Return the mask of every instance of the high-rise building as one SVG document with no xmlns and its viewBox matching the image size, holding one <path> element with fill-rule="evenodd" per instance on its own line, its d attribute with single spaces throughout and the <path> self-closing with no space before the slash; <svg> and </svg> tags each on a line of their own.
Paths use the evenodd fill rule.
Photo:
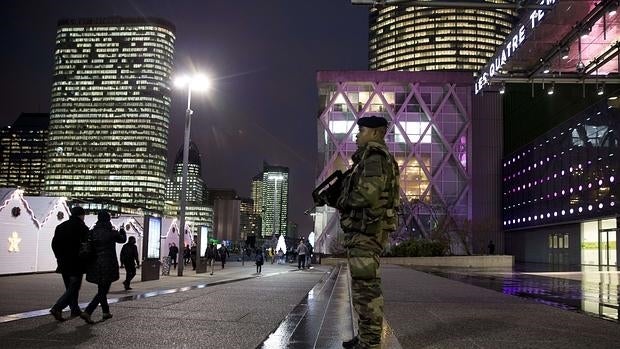
<svg viewBox="0 0 620 349">
<path fill-rule="evenodd" d="M 45 180 L 45 191 L 48 195 L 65 196 L 84 200 L 106 198 L 156 211 L 163 211 L 165 190 L 167 145 L 170 105 L 170 77 L 172 69 L 175 37 L 175 27 L 165 20 L 153 18 L 111 18 L 60 20 L 57 30 L 49 134 Z"/>
<path fill-rule="evenodd" d="M 205 197 L 206 195 L 205 203 L 210 206 L 215 206 L 215 201 L 219 199 L 224 200 L 230 200 L 237 199 L 238 195 L 234 189 L 226 188 L 207 188 Z"/>
<path fill-rule="evenodd" d="M 492 8 L 440 8 L 400 4 L 396 6 L 373 7 L 370 11 L 369 22 L 369 66 L 371 70 L 425 71 L 434 70 L 459 70 L 474 71 L 483 67 L 511 31 L 514 18 L 514 11 L 510 9 Z M 485 3 L 502 4 L 512 4 L 512 0 L 484 0 Z"/>
<path fill-rule="evenodd" d="M 264 163 L 263 167 L 262 192 L 262 216 L 261 229 L 263 237 L 271 236 L 275 234 L 286 234 L 288 230 L 288 191 L 289 171 L 288 167 L 279 166 L 275 166 Z"/>
<path fill-rule="evenodd" d="M 214 205 L 214 235 L 217 239 L 231 241 L 240 241 L 240 206 L 241 200 L 237 199 L 216 199 Z"/>
<path fill-rule="evenodd" d="M 49 114 L 43 113 L 22 113 L 12 125 L 0 128 L 0 187 L 18 187 L 24 190 L 25 195 L 39 195 L 44 186 L 44 175 L 46 147 L 49 122 Z"/>
<path fill-rule="evenodd" d="M 251 189 L 251 197 L 253 201 L 253 213 L 261 215 L 262 209 L 262 184 L 263 176 L 262 171 L 252 178 Z"/>
<path fill-rule="evenodd" d="M 187 202 L 196 203 L 203 203 L 204 186 L 205 186 L 202 176 L 201 161 L 201 156 L 197 146 L 194 142 L 190 142 L 188 154 L 188 169 L 186 193 L 186 198 Z M 172 173 L 167 179 L 166 184 L 166 190 L 165 199 L 168 201 L 180 201 L 180 195 L 182 188 L 183 152 L 183 148 L 182 146 L 177 155 Z"/>
<path fill-rule="evenodd" d="M 254 201 L 250 198 L 241 198 L 240 207 L 240 240 L 245 241 L 249 235 L 254 235 L 254 236 L 260 232 L 260 215 L 255 213 L 254 212 Z"/>
</svg>

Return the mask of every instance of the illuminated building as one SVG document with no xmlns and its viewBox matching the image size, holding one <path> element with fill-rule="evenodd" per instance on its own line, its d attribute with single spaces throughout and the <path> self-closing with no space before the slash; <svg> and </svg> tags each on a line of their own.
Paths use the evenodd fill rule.
<svg viewBox="0 0 620 349">
<path fill-rule="evenodd" d="M 480 239 L 479 235 L 468 241 L 456 243 L 458 236 L 470 236 L 472 226 L 477 226 L 476 235 L 485 232 L 501 232 L 500 206 L 501 186 L 501 137 L 488 137 L 501 133 L 501 101 L 497 94 L 473 97 L 473 86 L 470 72 L 383 72 L 361 71 L 320 71 L 317 75 L 320 105 L 318 124 L 318 168 L 317 185 L 335 171 L 348 169 L 352 162 L 351 157 L 357 149 L 355 139 L 358 129 L 356 123 L 359 118 L 375 115 L 387 118 L 389 126 L 385 141 L 400 168 L 401 203 L 398 229 L 391 237 L 392 244 L 411 238 L 432 238 L 439 233 L 454 243 L 450 246 L 452 253 L 465 253 L 482 249 L 476 242 Z M 314 217 L 317 252 L 330 253 L 340 234 L 339 216 L 333 208 L 324 206 L 315 208 Z"/>
<path fill-rule="evenodd" d="M 514 11 L 507 9 L 442 8 L 414 6 L 402 4 L 398 6 L 371 7 L 369 19 L 369 70 L 393 71 L 478 70 L 484 65 L 511 31 Z M 513 3 L 508 0 L 486 0 L 490 3 Z"/>
<path fill-rule="evenodd" d="M 186 195 L 187 202 L 194 203 L 203 203 L 204 185 L 204 181 L 202 177 L 201 162 L 201 156 L 196 143 L 190 142 L 188 157 L 188 169 Z M 166 192 L 165 199 L 168 201 L 179 201 L 182 187 L 183 152 L 183 147 L 182 146 L 177 155 L 172 174 L 166 181 Z"/>
<path fill-rule="evenodd" d="M 60 20 L 57 28 L 49 134 L 44 191 L 49 195 L 84 199 L 108 198 L 123 203 L 161 212 L 164 205 L 167 147 L 170 105 L 170 78 L 173 62 L 174 26 L 167 21 L 151 18 L 111 18 Z"/>
<path fill-rule="evenodd" d="M 275 166 L 264 163 L 262 175 L 262 202 L 261 231 L 263 237 L 271 236 L 275 234 L 287 234 L 288 230 L 288 182 L 289 168 L 281 166 Z"/>
<path fill-rule="evenodd" d="M 241 198 L 240 205 L 240 240 L 246 241 L 247 236 L 252 235 L 256 235 L 260 230 L 260 215 L 254 213 L 254 201 L 250 198 Z"/>
<path fill-rule="evenodd" d="M 618 177 L 618 150 L 620 146 L 619 127 L 620 112 L 615 97 L 612 101 L 605 99 L 595 104 L 544 134 L 520 149 L 505 157 L 503 165 L 503 224 L 505 231 L 507 250 L 519 261 L 568 265 L 617 266 L 618 260 L 617 234 L 620 209 Z"/>
<path fill-rule="evenodd" d="M 252 178 L 251 189 L 251 197 L 253 201 L 253 213 L 257 214 L 261 214 L 262 208 L 262 181 L 263 177 L 262 172 Z"/>
<path fill-rule="evenodd" d="M 44 180 L 45 156 L 49 122 L 49 114 L 43 113 L 22 113 L 12 125 L 0 129 L 0 187 L 18 187 L 24 190 L 24 195 L 39 195 L 43 188 Z"/>
</svg>

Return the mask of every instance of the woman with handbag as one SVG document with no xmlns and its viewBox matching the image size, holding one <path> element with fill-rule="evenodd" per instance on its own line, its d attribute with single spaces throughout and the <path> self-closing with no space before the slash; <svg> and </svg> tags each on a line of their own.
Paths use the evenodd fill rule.
<svg viewBox="0 0 620 349">
<path fill-rule="evenodd" d="M 90 232 L 90 237 L 95 258 L 87 267 L 86 279 L 87 281 L 98 285 L 98 292 L 91 301 L 80 316 L 85 322 L 91 324 L 95 322 L 90 317 L 98 305 L 101 304 L 103 315 L 103 320 L 112 318 L 107 301 L 107 296 L 112 282 L 119 280 L 119 267 L 116 252 L 115 243 L 124 243 L 127 239 L 124 229 L 117 230 L 112 226 L 109 213 L 101 210 L 98 214 L 98 220 L 93 228 Z"/>
</svg>

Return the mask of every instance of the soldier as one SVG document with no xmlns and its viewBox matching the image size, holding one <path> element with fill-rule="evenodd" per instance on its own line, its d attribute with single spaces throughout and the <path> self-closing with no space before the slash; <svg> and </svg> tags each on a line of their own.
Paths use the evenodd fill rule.
<svg viewBox="0 0 620 349">
<path fill-rule="evenodd" d="M 343 342 L 344 348 L 380 348 L 384 306 L 379 271 L 381 253 L 388 239 L 388 235 L 396 229 L 397 219 L 396 210 L 399 204 L 399 171 L 397 163 L 389 152 L 384 140 L 388 123 L 384 118 L 375 116 L 358 119 L 359 132 L 356 139 L 358 148 L 352 157 L 353 164 L 351 169 L 342 180 L 340 196 L 335 204 L 341 215 L 341 226 L 345 234 L 344 245 L 347 249 L 348 262 L 352 280 L 352 299 L 354 308 L 358 316 L 359 334 L 351 340 Z"/>
</svg>

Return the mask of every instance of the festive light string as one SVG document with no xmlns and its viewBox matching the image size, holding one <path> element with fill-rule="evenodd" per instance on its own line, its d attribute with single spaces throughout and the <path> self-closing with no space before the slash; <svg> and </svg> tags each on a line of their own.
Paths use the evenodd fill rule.
<svg viewBox="0 0 620 349">
<path fill-rule="evenodd" d="M 63 205 L 67 213 L 69 210 L 66 204 L 64 199 L 60 198 L 56 203 L 50 212 L 48 213 L 43 221 L 38 220 L 35 215 L 28 202 L 23 196 L 23 190 L 17 189 L 12 193 L 10 198 L 5 201 L 0 207 L 0 211 L 5 208 L 9 205 L 11 201 L 16 200 L 21 201 L 24 206 L 30 217 L 36 225 L 38 229 L 42 229 L 41 228 L 47 221 L 52 214 L 57 210 L 59 205 Z"/>
</svg>

